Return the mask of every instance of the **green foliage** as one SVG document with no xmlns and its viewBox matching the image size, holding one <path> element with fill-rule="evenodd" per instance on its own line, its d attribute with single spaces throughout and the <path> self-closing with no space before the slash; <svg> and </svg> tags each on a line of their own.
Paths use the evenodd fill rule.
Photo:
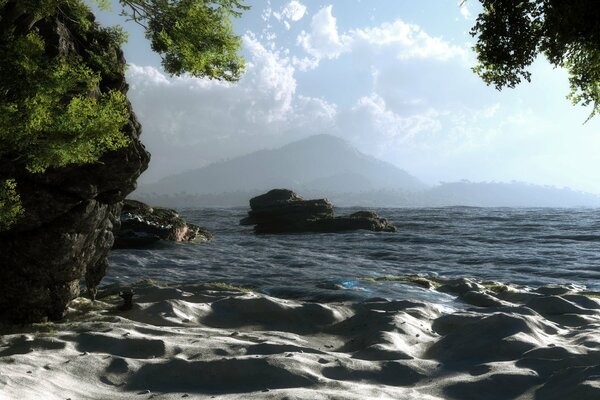
<svg viewBox="0 0 600 400">
<path fill-rule="evenodd" d="M 163 66 L 168 73 L 180 75 L 186 72 L 194 76 L 237 82 L 244 70 L 244 61 L 238 54 L 241 47 L 241 39 L 233 33 L 231 18 L 240 16 L 240 11 L 249 9 L 237 0 L 181 0 L 175 1 L 153 0 L 119 0 L 124 7 L 123 14 L 144 27 L 148 38 L 151 42 L 152 49 L 161 55 Z"/>
<path fill-rule="evenodd" d="M 0 160 L 14 166 L 22 166 L 31 173 L 42 173 L 47 169 L 96 162 L 104 153 L 127 145 L 130 141 L 121 129 L 129 122 L 129 107 L 125 95 L 117 90 L 102 90 L 102 79 L 110 79 L 122 74 L 123 70 L 115 56 L 123 36 L 121 31 L 97 28 L 89 18 L 89 9 L 78 0 L 21 0 L 17 3 L 20 12 L 33 22 L 30 28 L 24 30 L 22 25 L 6 23 L 0 33 Z M 74 39 L 89 43 L 89 47 L 80 53 L 68 48 L 61 49 L 49 48 L 37 26 L 43 26 L 45 18 L 59 17 Z M 0 182 L 0 231 L 9 229 L 23 211 L 16 190 L 15 180 L 1 171 Z"/>
<path fill-rule="evenodd" d="M 230 283 L 224 282 L 209 282 L 205 285 L 209 290 L 220 291 L 224 291 L 245 292 L 254 292 L 251 288 L 239 286 Z"/>
<path fill-rule="evenodd" d="M 483 9 L 470 33 L 479 40 L 474 48 L 478 56 L 478 65 L 473 69 L 486 83 L 495 85 L 498 90 L 507 87 L 513 88 L 523 80 L 530 80 L 531 74 L 528 68 L 539 54 L 543 54 L 553 65 L 566 68 L 569 73 L 569 77 L 571 90 L 569 96 L 573 103 L 585 106 L 592 105 L 593 109 L 590 118 L 600 112 L 600 2 L 585 0 L 564 1 L 560 0 L 508 0 L 504 1 L 482 0 Z"/>
<path fill-rule="evenodd" d="M 0 47 L 0 70 L 8 72 L 0 77 L 0 91 L 4 94 L 0 100 L 0 156 L 24 159 L 26 167 L 30 172 L 39 173 L 51 167 L 61 167 L 75 163 L 90 163 L 96 161 L 105 152 L 127 145 L 128 140 L 120 130 L 128 122 L 129 116 L 125 95 L 117 91 L 99 92 L 100 76 L 79 60 L 62 57 L 47 58 L 43 40 L 37 32 L 33 31 L 23 36 L 10 38 L 7 45 Z"/>
<path fill-rule="evenodd" d="M 118 57 L 118 49 L 127 38 L 121 27 L 99 28 L 90 17 L 90 9 L 80 0 L 0 0 L 0 160 L 6 165 L 23 167 L 30 173 L 41 173 L 50 168 L 58 168 L 73 164 L 95 163 L 105 152 L 125 146 L 130 142 L 122 130 L 129 120 L 129 105 L 122 91 L 107 89 L 120 86 L 124 65 Z M 177 76 L 187 72 L 194 76 L 235 81 L 239 79 L 244 69 L 244 60 L 237 54 L 241 47 L 241 39 L 233 33 L 231 19 L 247 8 L 237 0 L 120 0 L 124 15 L 144 27 L 153 49 L 160 54 L 166 71 Z M 23 211 L 10 173 L 0 170 L 0 231 L 8 229 Z M 44 26 L 59 30 L 64 29 L 69 40 L 50 46 Z M 93 0 L 103 9 L 110 9 L 110 0 Z"/>
<path fill-rule="evenodd" d="M 18 218 L 23 212 L 23 208 L 21 207 L 20 198 L 16 190 L 16 182 L 11 179 L 0 182 L 0 231 L 8 229 L 16 222 Z"/>
<path fill-rule="evenodd" d="M 102 10 L 107 11 L 112 9 L 112 4 L 110 0 L 92 0 L 93 2 L 97 4 L 101 11 Z"/>
</svg>

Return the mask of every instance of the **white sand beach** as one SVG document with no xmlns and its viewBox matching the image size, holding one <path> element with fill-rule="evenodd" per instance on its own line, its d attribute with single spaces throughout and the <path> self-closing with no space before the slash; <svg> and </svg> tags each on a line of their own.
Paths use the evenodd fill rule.
<svg viewBox="0 0 600 400">
<path fill-rule="evenodd" d="M 460 310 L 418 301 L 374 299 L 365 302 L 320 304 L 279 299 L 259 294 L 206 285 L 169 287 L 146 283 L 136 284 L 133 310 L 118 310 L 122 301 L 114 289 L 106 288 L 96 303 L 82 297 L 74 301 L 64 322 L 2 327 L 0 339 L 0 398 L 5 399 L 220 399 L 477 399 L 596 400 L 600 398 L 600 303 L 588 294 L 581 294 L 576 287 L 549 287 L 521 290 L 501 285 L 484 285 L 465 279 L 445 282 L 437 290 L 446 290 L 468 303 Z"/>
</svg>

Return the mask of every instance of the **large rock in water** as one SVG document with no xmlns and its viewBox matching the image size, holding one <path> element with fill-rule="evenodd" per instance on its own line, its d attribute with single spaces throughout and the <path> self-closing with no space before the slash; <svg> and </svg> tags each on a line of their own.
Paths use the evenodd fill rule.
<svg viewBox="0 0 600 400">
<path fill-rule="evenodd" d="M 126 199 L 121 212 L 121 227 L 117 234 L 115 239 L 114 248 L 136 248 L 147 247 L 161 240 L 185 242 L 205 242 L 212 239 L 212 235 L 209 231 L 198 226 L 187 222 L 179 216 L 175 210 L 158 207 L 151 207 L 139 201 Z"/>
<path fill-rule="evenodd" d="M 342 232 L 362 229 L 374 231 L 395 232 L 396 228 L 385 219 L 370 211 L 360 211 L 347 216 L 334 217 L 334 206 L 327 199 L 305 200 L 293 191 L 286 189 L 274 189 L 265 194 L 255 197 L 250 200 L 251 209 L 248 216 L 239 222 L 243 225 L 255 225 L 254 229 L 256 233 L 287 233 L 310 232 Z"/>
<path fill-rule="evenodd" d="M 0 321 L 27 322 L 61 319 L 70 301 L 80 294 L 80 279 L 85 278 L 88 287 L 93 294 L 108 266 L 107 255 L 114 242 L 113 229 L 118 228 L 122 202 L 126 195 L 135 189 L 137 177 L 147 168 L 149 155 L 139 140 L 140 126 L 134 114 L 130 111 L 130 119 L 124 130 L 131 142 L 127 147 L 107 153 L 97 163 L 50 170 L 42 174 L 32 174 L 26 171 L 23 165 L 0 157 L 0 177 L 14 177 L 26 213 L 11 230 L 0 234 Z M 107 57 L 103 61 L 121 71 L 125 61 L 120 49 L 104 44 L 101 32 L 90 13 L 90 25 L 85 37 L 75 33 L 74 25 L 80 22 L 70 20 L 69 15 L 51 17 L 36 21 L 34 15 L 0 15 L 3 25 L 12 23 L 19 24 L 20 29 L 37 29 L 44 40 L 47 51 L 62 54 L 76 52 L 85 63 L 91 63 L 94 57 Z M 119 90 L 125 94 L 128 88 L 122 72 L 101 75 L 100 91 Z M 17 8 L 9 5 L 0 10 L 14 13 Z M 86 50 L 100 48 L 103 54 L 91 54 Z"/>
</svg>

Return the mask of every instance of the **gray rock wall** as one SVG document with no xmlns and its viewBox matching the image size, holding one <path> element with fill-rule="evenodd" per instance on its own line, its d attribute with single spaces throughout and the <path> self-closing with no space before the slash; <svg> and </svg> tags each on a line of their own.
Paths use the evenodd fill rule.
<svg viewBox="0 0 600 400">
<path fill-rule="evenodd" d="M 133 112 L 130 112 L 130 121 L 124 130 L 130 139 L 130 146 L 105 154 L 97 163 L 50 170 L 42 174 L 30 174 L 18 163 L 0 158 L 0 175 L 15 178 L 26 214 L 11 231 L 0 233 L 0 321 L 30 322 L 61 318 L 69 302 L 80 294 L 80 280 L 84 279 L 93 293 L 105 273 L 108 265 L 106 257 L 114 242 L 113 231 L 119 227 L 119 217 L 124 197 L 135 189 L 136 179 L 148 167 L 149 155 L 139 140 L 141 128 Z M 3 17 L 3 23 L 27 24 L 28 29 L 36 27 L 45 39 L 47 50 L 59 53 L 75 51 L 83 56 L 88 44 L 83 37 L 77 37 L 69 27 L 69 18 L 48 18 L 32 23 L 33 19 L 26 15 Z M 123 73 L 102 76 L 100 91 L 116 89 L 126 93 L 127 87 Z M 107 49 L 114 53 L 112 57 L 121 67 L 125 62 L 121 49 Z M 93 23 L 87 37 L 93 39 L 97 26 Z"/>
</svg>

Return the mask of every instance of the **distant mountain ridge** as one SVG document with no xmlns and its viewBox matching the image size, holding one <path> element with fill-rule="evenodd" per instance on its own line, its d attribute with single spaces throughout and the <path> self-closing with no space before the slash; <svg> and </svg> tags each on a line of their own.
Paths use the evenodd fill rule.
<svg viewBox="0 0 600 400">
<path fill-rule="evenodd" d="M 530 184 L 523 182 L 476 182 L 462 181 L 458 182 L 446 183 L 430 188 L 422 194 L 422 203 L 432 206 L 448 206 L 505 207 L 600 207 L 600 196 L 596 194 L 581 192 L 566 188 Z"/>
<path fill-rule="evenodd" d="M 279 187 L 289 187 L 298 190 L 323 192 L 324 196 L 340 193 L 350 192 L 354 193 L 384 189 L 403 191 L 417 191 L 425 189 L 426 185 L 402 169 L 361 152 L 339 137 L 323 134 L 299 140 L 276 149 L 262 150 L 228 160 L 211 164 L 205 167 L 170 176 L 152 184 L 141 185 L 137 193 L 152 193 L 160 195 L 183 193 L 199 195 L 206 195 L 230 192 L 257 192 Z"/>
<path fill-rule="evenodd" d="M 228 160 L 211 164 L 205 167 L 170 176 L 152 184 L 142 185 L 131 197 L 156 205 L 175 207 L 233 206 L 247 206 L 249 199 L 274 188 L 286 188 L 294 190 L 306 198 L 328 198 L 339 206 L 404 207 L 433 207 L 456 206 L 495 207 L 600 207 L 600 196 L 567 189 L 516 182 L 509 183 L 460 181 L 429 187 L 402 169 L 361 152 L 342 139 L 331 135 L 316 135 L 274 149 L 262 150 Z"/>
</svg>

